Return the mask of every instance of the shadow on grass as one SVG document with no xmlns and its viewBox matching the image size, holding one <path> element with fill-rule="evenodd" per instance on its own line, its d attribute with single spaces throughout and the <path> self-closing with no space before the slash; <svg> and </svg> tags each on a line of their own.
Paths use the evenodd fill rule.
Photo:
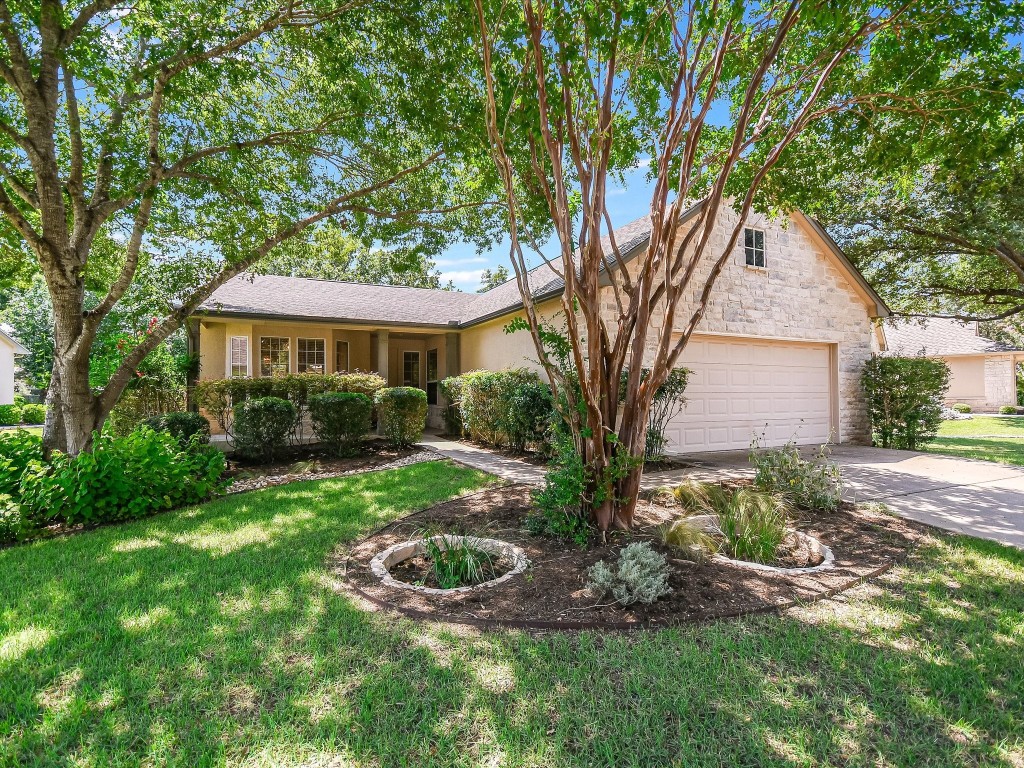
<svg viewBox="0 0 1024 768">
<path fill-rule="evenodd" d="M 1024 442 L 1019 438 L 968 438 L 938 437 L 929 442 L 925 449 L 929 452 L 992 461 L 1020 466 L 1024 466 Z"/>
<path fill-rule="evenodd" d="M 1022 757 L 1024 554 L 973 540 L 943 539 L 930 544 L 912 564 L 849 602 L 819 605 L 784 616 L 635 635 L 485 633 L 421 625 L 365 612 L 333 589 L 323 561 L 334 547 L 408 511 L 479 486 L 481 475 L 435 462 L 388 472 L 275 488 L 132 524 L 0 552 L 0 764 L 138 764 L 142 763 L 308 765 L 632 765 L 1013 764 Z"/>
</svg>

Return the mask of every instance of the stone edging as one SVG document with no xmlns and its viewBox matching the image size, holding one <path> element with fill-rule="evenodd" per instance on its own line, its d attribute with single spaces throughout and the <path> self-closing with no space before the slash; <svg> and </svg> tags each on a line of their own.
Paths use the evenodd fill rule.
<svg viewBox="0 0 1024 768">
<path fill-rule="evenodd" d="M 510 543 L 499 540 L 469 536 L 439 534 L 428 539 L 412 540 L 393 545 L 374 556 L 369 564 L 370 571 L 386 586 L 410 590 L 429 595 L 446 595 L 470 593 L 497 586 L 525 571 L 529 564 L 523 549 Z M 391 575 L 389 568 L 398 563 L 424 553 L 426 541 L 434 541 L 443 549 L 454 543 L 464 543 L 495 556 L 505 556 L 511 560 L 513 567 L 506 573 L 495 579 L 475 585 L 445 589 L 426 587 L 398 580 Z"/>
</svg>

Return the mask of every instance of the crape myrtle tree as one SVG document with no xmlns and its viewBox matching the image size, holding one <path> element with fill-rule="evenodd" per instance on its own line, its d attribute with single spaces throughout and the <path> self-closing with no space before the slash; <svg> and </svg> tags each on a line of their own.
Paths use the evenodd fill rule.
<svg viewBox="0 0 1024 768">
<path fill-rule="evenodd" d="M 467 34 L 430 2 L 361 3 L 338 0 L 254 0 L 244 3 L 215 0 L 146 0 L 123 4 L 108 0 L 0 0 L 0 201 L 3 274 L 18 274 L 23 261 L 42 274 L 53 303 L 54 345 L 45 446 L 75 454 L 86 449 L 141 362 L 221 284 L 253 266 L 276 247 L 329 219 L 366 243 L 438 249 L 453 230 L 479 234 L 474 213 L 485 195 L 486 175 L 461 183 L 474 162 L 459 150 L 464 130 L 478 136 L 479 103 L 459 92 Z M 90 387 L 90 360 L 100 324 L 129 292 L 145 259 L 152 259 L 171 289 L 164 314 L 139 337 L 101 387 Z M 85 284 L 95 269 L 110 275 L 104 292 L 91 301 Z M 112 262 L 93 253 L 100 236 L 119 244 Z"/>
<path fill-rule="evenodd" d="M 955 12 L 941 3 L 708 3 L 617 0 L 503 3 L 475 0 L 491 149 L 508 201 L 512 260 L 534 345 L 575 433 L 588 475 L 591 515 L 599 529 L 630 527 L 639 488 L 650 405 L 702 319 L 717 279 L 738 241 L 763 184 L 795 139 L 812 124 L 833 119 L 851 109 L 879 112 L 918 107 L 889 84 L 892 67 L 908 70 L 914 63 L 904 57 L 904 38 L 941 36 L 943 16 Z M 612 231 L 608 197 L 609 184 L 643 158 L 650 162 L 650 240 L 645 253 L 628 266 Z M 526 255 L 535 250 L 565 282 L 562 306 L 571 366 L 562 370 L 549 352 L 551 340 L 531 297 Z M 543 194 L 554 228 L 557 254 L 545 253 L 517 215 L 520 199 L 529 194 Z M 697 199 L 703 202 L 682 227 L 676 224 Z M 725 221 L 725 240 L 712 239 L 714 227 Z"/>
</svg>

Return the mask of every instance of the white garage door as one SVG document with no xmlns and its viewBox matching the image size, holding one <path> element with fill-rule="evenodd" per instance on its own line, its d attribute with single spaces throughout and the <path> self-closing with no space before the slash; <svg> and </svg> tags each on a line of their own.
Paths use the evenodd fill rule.
<svg viewBox="0 0 1024 768">
<path fill-rule="evenodd" d="M 732 338 L 728 339 L 695 336 L 684 351 L 681 364 L 691 370 L 686 391 L 687 402 L 684 411 L 671 422 L 667 431 L 670 452 L 745 449 L 754 437 L 764 435 L 764 443 L 777 447 L 793 440 L 799 444 L 824 443 L 831 434 L 830 350 L 827 344 L 783 342 Z"/>
</svg>

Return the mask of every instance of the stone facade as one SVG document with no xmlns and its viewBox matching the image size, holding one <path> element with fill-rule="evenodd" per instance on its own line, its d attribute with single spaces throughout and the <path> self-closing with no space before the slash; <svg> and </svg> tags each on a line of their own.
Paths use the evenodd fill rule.
<svg viewBox="0 0 1024 768">
<path fill-rule="evenodd" d="M 1015 405 L 1017 400 L 1016 390 L 1015 364 L 1013 355 L 1005 355 L 1001 356 L 989 356 L 985 358 L 984 369 L 986 409 L 995 410 L 1004 405 Z"/>
<path fill-rule="evenodd" d="M 765 268 L 747 267 L 741 238 L 715 284 L 710 304 L 695 333 L 782 340 L 824 342 L 835 346 L 837 362 L 834 385 L 838 390 L 839 422 L 836 438 L 843 443 L 865 443 L 870 441 L 870 426 L 860 386 L 861 370 L 873 351 L 873 305 L 813 231 L 799 220 L 773 220 L 753 214 L 746 225 L 765 231 Z M 732 210 L 721 213 L 703 264 L 698 268 L 687 303 L 677 309 L 674 328 L 681 332 L 690 319 L 715 259 L 722 252 L 739 217 Z M 612 322 L 616 311 L 613 292 L 609 287 L 602 309 L 608 322 Z M 664 322 L 664 312 L 657 313 L 651 324 L 660 329 Z"/>
</svg>

